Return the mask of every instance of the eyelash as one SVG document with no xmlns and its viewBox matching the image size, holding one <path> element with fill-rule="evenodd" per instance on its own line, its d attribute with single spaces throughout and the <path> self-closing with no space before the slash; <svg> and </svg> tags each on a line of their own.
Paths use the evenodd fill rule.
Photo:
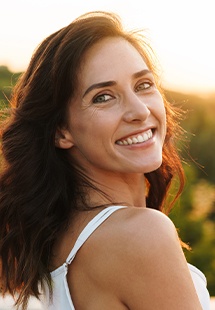
<svg viewBox="0 0 215 310">
<path fill-rule="evenodd" d="M 94 97 L 93 99 L 93 103 L 104 103 L 112 99 L 113 98 L 115 98 L 113 96 L 109 94 L 103 93 L 104 94 L 100 94 Z M 100 101 L 98 99 L 102 97 L 110 97 L 108 99 L 106 98 L 107 99 L 103 98 L 105 99 Z"/>
<path fill-rule="evenodd" d="M 135 87 L 135 92 L 148 90 L 149 89 L 154 85 L 154 83 L 150 81 L 146 81 L 144 82 L 143 82 L 137 85 L 136 89 Z M 139 87 L 145 85 L 146 84 L 150 85 L 148 87 L 144 87 L 138 90 Z"/>
<path fill-rule="evenodd" d="M 105 103 L 111 100 L 112 99 L 116 98 L 115 97 L 111 95 L 106 93 L 102 93 L 102 94 L 97 95 L 93 98 L 92 102 L 96 104 L 103 103 Z M 151 89 L 151 88 L 154 84 L 154 83 L 150 81 L 146 81 L 144 82 L 143 82 L 137 85 L 136 89 L 135 87 L 135 92 L 141 91 L 145 91 Z M 145 87 L 145 85 L 142 89 L 141 87 L 138 91 L 138 88 L 146 84 L 147 84 L 148 84 L 148 87 Z M 98 99 L 100 98 L 103 97 L 103 99 L 101 100 Z"/>
</svg>

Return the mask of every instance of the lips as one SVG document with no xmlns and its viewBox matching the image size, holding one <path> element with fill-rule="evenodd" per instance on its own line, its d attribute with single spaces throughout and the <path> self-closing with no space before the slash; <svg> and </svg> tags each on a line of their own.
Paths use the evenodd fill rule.
<svg viewBox="0 0 215 310">
<path fill-rule="evenodd" d="M 125 138 L 121 140 L 117 140 L 116 143 L 116 144 L 121 145 L 129 145 L 142 143 L 147 141 L 152 138 L 153 134 L 152 129 L 150 129 L 141 133 L 136 134 L 138 135 L 133 135 L 129 137 Z"/>
</svg>

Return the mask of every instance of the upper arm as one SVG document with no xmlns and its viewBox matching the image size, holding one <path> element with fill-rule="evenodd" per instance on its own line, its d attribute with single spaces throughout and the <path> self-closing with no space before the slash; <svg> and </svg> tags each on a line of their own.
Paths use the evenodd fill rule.
<svg viewBox="0 0 215 310">
<path fill-rule="evenodd" d="M 169 218 L 157 211 L 147 209 L 136 213 L 128 223 L 125 233 L 126 238 L 121 241 L 125 242 L 124 253 L 119 254 L 124 256 L 117 263 L 118 276 L 116 280 L 120 298 L 129 309 L 141 310 L 146 309 L 163 309 L 167 310 L 182 309 L 201 309 L 200 305 L 188 268 L 179 240 L 175 227 Z"/>
</svg>

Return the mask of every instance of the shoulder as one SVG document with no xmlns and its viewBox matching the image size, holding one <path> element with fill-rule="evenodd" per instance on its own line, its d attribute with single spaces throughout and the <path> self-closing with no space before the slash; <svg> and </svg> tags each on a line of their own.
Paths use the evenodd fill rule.
<svg viewBox="0 0 215 310">
<path fill-rule="evenodd" d="M 100 273 L 96 276 L 102 275 L 100 279 L 101 283 L 107 287 L 111 287 L 115 295 L 126 304 L 129 309 L 143 309 L 143 303 L 146 309 L 182 309 L 180 308 L 193 309 L 200 309 L 197 296 L 194 287 L 181 246 L 176 229 L 172 221 L 164 214 L 159 211 L 148 209 L 141 209 L 132 207 L 116 212 L 109 222 L 107 221 L 98 235 L 99 246 L 98 257 L 98 264 L 101 268 Z"/>
<path fill-rule="evenodd" d="M 179 240 L 177 232 L 175 227 L 173 223 L 168 216 L 159 211 L 151 209 L 145 208 L 138 208 L 132 207 L 121 210 L 117 213 L 110 222 L 111 227 L 112 227 L 110 235 L 115 238 L 111 238 L 112 241 L 116 240 L 120 239 L 120 242 L 125 242 L 129 248 L 129 251 L 135 251 L 136 249 L 143 250 L 147 248 L 152 248 L 157 245 L 160 247 L 166 244 L 170 245 L 170 242 L 177 243 L 179 244 Z"/>
<path fill-rule="evenodd" d="M 157 263 L 156 262 L 158 256 L 162 256 L 164 250 L 169 252 L 174 251 L 175 247 L 181 252 L 181 248 L 178 236 L 173 222 L 164 214 L 159 211 L 143 208 L 129 207 L 115 212 L 98 228 L 85 244 L 81 251 L 83 253 L 83 257 L 90 256 L 92 265 L 90 269 L 92 273 L 96 272 L 94 266 L 98 267 L 99 266 L 105 270 L 101 273 L 107 272 L 111 276 L 110 270 L 121 269 L 121 271 L 132 263 L 132 268 L 136 268 L 140 263 L 142 270 L 148 261 Z M 134 259 L 135 261 L 135 265 L 133 265 Z"/>
<path fill-rule="evenodd" d="M 183 254 L 177 232 L 175 226 L 168 216 L 159 211 L 151 209 L 144 209 L 132 208 L 120 216 L 125 217 L 116 229 L 115 227 L 115 235 L 117 235 L 116 239 L 119 238 L 119 242 L 125 245 L 123 254 L 126 254 L 127 260 L 126 264 L 130 264 L 134 259 L 136 263 L 136 266 L 141 265 L 141 270 L 148 269 L 149 268 L 148 263 L 150 262 L 151 268 L 158 263 L 161 264 L 162 260 L 166 263 L 167 255 L 171 254 L 174 258 L 178 253 Z"/>
<path fill-rule="evenodd" d="M 120 243 L 125 245 L 124 251 L 127 251 L 127 259 L 135 260 L 141 264 L 150 260 L 151 266 L 154 260 L 156 261 L 158 256 L 162 257 L 163 252 L 164 250 L 170 252 L 172 248 L 173 252 L 177 248 L 181 251 L 181 247 L 178 235 L 175 227 L 173 223 L 168 216 L 159 211 L 151 209 L 130 208 L 123 213 L 118 215 L 121 219 L 120 223 L 114 227 L 113 232 L 117 241 L 118 238 Z"/>
<path fill-rule="evenodd" d="M 133 208 L 127 208 L 121 216 L 124 220 L 121 223 L 121 229 L 125 229 L 129 234 L 129 230 L 136 232 L 137 236 L 141 238 L 148 237 L 148 233 L 152 238 L 152 235 L 156 235 L 160 230 L 165 231 L 168 236 L 172 234 L 176 237 L 176 230 L 174 225 L 170 218 L 161 212 L 153 209 L 131 207 Z"/>
<path fill-rule="evenodd" d="M 88 291 L 93 289 L 96 296 L 105 292 L 119 300 L 130 309 L 195 309 L 200 309 L 198 300 L 174 224 L 167 216 L 156 210 L 129 207 L 115 212 L 91 235 L 78 254 L 75 264 L 71 273 L 71 287 L 72 285 L 72 277 L 76 273 L 80 275 L 80 269 L 84 277 L 84 284 L 88 283 Z M 75 282 L 73 278 L 73 288 Z"/>
<path fill-rule="evenodd" d="M 179 244 L 179 240 L 177 232 L 175 227 L 173 223 L 168 216 L 159 211 L 151 209 L 145 208 L 129 207 L 127 208 L 121 209 L 114 212 L 97 230 L 91 237 L 92 240 L 88 243 L 94 242 L 99 244 L 102 240 L 106 239 L 106 246 L 114 247 L 119 241 L 121 245 L 125 242 L 129 251 L 136 250 L 136 246 L 140 250 L 139 246 L 141 245 L 145 247 L 163 243 L 172 241 Z"/>
<path fill-rule="evenodd" d="M 118 258 L 115 257 L 115 274 L 118 273 L 118 279 L 123 278 L 116 285 L 115 289 L 129 309 L 142 309 L 144 303 L 146 309 L 179 309 L 187 307 L 186 309 L 200 309 L 198 300 L 183 251 L 182 250 L 178 235 L 175 227 L 169 217 L 159 211 L 148 209 L 143 209 L 131 208 L 120 216 L 126 218 L 121 225 L 120 223 L 119 236 L 121 246 L 118 250 Z M 111 277 L 115 278 L 113 272 Z"/>
</svg>

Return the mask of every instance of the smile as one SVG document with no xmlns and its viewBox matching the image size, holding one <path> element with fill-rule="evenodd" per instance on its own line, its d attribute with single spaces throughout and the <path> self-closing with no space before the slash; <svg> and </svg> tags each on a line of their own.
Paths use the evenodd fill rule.
<svg viewBox="0 0 215 310">
<path fill-rule="evenodd" d="M 148 130 L 142 133 L 135 136 L 129 137 L 125 139 L 121 140 L 117 140 L 116 143 L 116 144 L 121 145 L 129 145 L 141 143 L 145 142 L 152 138 L 153 134 L 151 129 Z"/>
</svg>

